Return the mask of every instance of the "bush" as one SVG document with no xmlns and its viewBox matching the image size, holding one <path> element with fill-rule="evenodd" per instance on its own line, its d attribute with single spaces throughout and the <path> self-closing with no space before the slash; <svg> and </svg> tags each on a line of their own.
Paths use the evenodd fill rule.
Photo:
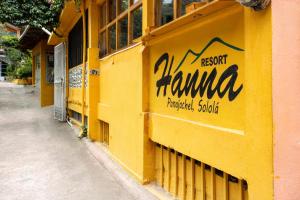
<svg viewBox="0 0 300 200">
<path fill-rule="evenodd" d="M 19 41 L 18 40 L 15 36 L 7 35 L 3 34 L 5 35 L 0 35 L 0 47 L 4 48 L 5 52 L 5 55 L 9 61 L 9 64 L 7 68 L 7 72 L 6 74 L 8 79 L 11 80 L 17 78 L 21 78 L 19 79 L 30 77 L 32 76 L 32 63 L 31 54 L 30 52 L 26 50 L 22 50 L 18 49 L 19 45 Z"/>
<path fill-rule="evenodd" d="M 16 73 L 16 69 L 11 65 L 10 64 L 7 68 L 7 73 L 6 71 L 7 77 L 8 80 L 12 80 L 16 78 L 17 77 Z"/>
<path fill-rule="evenodd" d="M 25 66 L 22 66 L 16 69 L 16 77 L 20 79 L 25 78 L 31 77 L 32 75 L 32 70 L 31 66 L 29 66 L 23 65 Z"/>
</svg>

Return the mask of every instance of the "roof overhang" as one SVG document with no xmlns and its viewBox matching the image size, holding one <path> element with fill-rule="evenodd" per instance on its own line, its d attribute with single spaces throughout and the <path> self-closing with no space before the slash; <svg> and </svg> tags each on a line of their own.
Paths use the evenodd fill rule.
<svg viewBox="0 0 300 200">
<path fill-rule="evenodd" d="M 26 26 L 26 27 L 19 39 L 19 42 L 20 48 L 25 49 L 33 49 L 37 44 L 40 40 L 44 39 L 48 39 L 48 35 L 42 30 L 38 28 L 34 28 L 29 26 Z"/>
<path fill-rule="evenodd" d="M 66 1 L 63 9 L 60 15 L 59 20 L 59 24 L 55 29 L 54 28 L 55 32 L 52 32 L 48 40 L 48 45 L 56 45 L 64 41 L 64 40 L 68 35 L 68 34 L 74 25 L 78 20 L 80 18 L 81 14 L 80 10 L 77 8 L 74 1 Z"/>
<path fill-rule="evenodd" d="M 5 22 L 4 25 L 9 28 L 15 30 L 16 32 L 21 30 L 22 29 L 9 23 Z"/>
</svg>

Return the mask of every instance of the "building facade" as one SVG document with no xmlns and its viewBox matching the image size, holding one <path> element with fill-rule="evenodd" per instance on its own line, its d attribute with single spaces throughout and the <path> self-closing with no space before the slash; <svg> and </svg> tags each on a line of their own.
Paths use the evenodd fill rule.
<svg viewBox="0 0 300 200">
<path fill-rule="evenodd" d="M 66 102 L 69 117 L 79 125 L 87 124 L 88 136 L 92 141 L 104 143 L 113 157 L 137 180 L 143 184 L 154 182 L 179 199 L 232 199 L 245 200 L 298 199 L 297 188 L 299 184 L 299 138 L 299 116 L 296 111 L 300 105 L 293 100 L 294 91 L 299 89 L 298 79 L 299 71 L 296 66 L 300 63 L 299 53 L 285 54 L 300 42 L 298 26 L 299 22 L 299 2 L 273 0 L 271 5 L 262 3 L 267 1 L 252 1 L 261 3 L 251 8 L 242 5 L 236 1 L 215 0 L 207 2 L 179 1 L 152 1 L 82 0 L 80 4 L 67 2 L 60 16 L 60 23 L 48 40 L 48 45 L 64 44 L 66 48 Z M 287 37 L 282 41 L 287 29 L 292 31 L 291 37 Z M 287 9 L 291 12 L 282 13 L 282 9 Z M 289 58 L 289 62 L 284 62 L 285 58 Z"/>
<path fill-rule="evenodd" d="M 35 88 L 35 92 L 38 93 L 40 105 L 41 107 L 53 105 L 54 99 L 54 47 L 47 44 L 48 35 L 43 31 L 37 28 L 33 28 L 28 25 L 23 32 L 19 39 L 20 48 L 27 49 L 31 50 L 32 56 L 32 84 Z"/>
</svg>

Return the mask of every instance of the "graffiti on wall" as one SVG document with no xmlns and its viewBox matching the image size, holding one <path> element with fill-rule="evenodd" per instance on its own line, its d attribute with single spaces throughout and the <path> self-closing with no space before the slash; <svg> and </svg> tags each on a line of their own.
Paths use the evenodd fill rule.
<svg viewBox="0 0 300 200">
<path fill-rule="evenodd" d="M 233 102 L 243 90 L 243 84 L 237 82 L 239 75 L 239 64 L 227 62 L 231 59 L 230 55 L 225 52 L 219 55 L 203 56 L 213 43 L 218 43 L 235 51 L 245 51 L 242 49 L 232 45 L 217 37 L 215 37 L 208 42 L 200 52 L 196 52 L 190 49 L 185 54 L 177 63 L 174 62 L 175 56 L 168 53 L 163 53 L 156 61 L 154 67 L 154 74 L 159 77 L 156 83 L 156 97 L 167 97 L 166 106 L 171 109 L 182 110 L 202 112 L 212 114 L 218 114 L 220 111 L 220 100 L 226 98 L 229 102 Z M 198 66 L 194 70 L 184 71 L 183 67 L 189 69 L 189 65 L 194 65 Z M 196 96 L 199 101 L 195 102 Z M 192 62 L 187 61 L 192 59 Z M 220 66 L 224 66 L 221 69 Z M 194 69 L 191 66 L 190 69 Z"/>
</svg>

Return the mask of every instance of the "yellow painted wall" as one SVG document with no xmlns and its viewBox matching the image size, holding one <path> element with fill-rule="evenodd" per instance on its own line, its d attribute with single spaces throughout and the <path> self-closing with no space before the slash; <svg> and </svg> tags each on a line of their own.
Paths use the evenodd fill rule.
<svg viewBox="0 0 300 200">
<path fill-rule="evenodd" d="M 81 101 L 80 96 L 81 98 L 81 88 L 69 88 L 68 101 L 68 108 L 80 113 L 82 104 Z"/>
<path fill-rule="evenodd" d="M 32 49 L 33 65 L 33 82 L 34 84 L 35 76 L 35 65 L 34 56 L 40 54 L 41 63 L 41 67 L 40 86 L 40 103 L 41 107 L 52 105 L 53 105 L 54 101 L 54 85 L 52 84 L 47 83 L 46 78 L 46 53 L 48 52 L 52 52 L 53 54 L 53 46 L 51 46 L 47 45 L 47 41 L 46 40 L 42 40 Z"/>
<path fill-rule="evenodd" d="M 82 15 L 79 8 L 79 11 L 72 0 L 71 2 L 66 3 L 64 9 L 61 14 L 61 18 L 60 20 L 62 23 L 60 27 L 55 31 L 60 32 L 64 39 L 68 44 L 68 39 L 67 39 L 70 32 Z M 67 102 L 68 108 L 69 110 L 77 112 L 81 114 L 82 112 L 82 105 L 84 104 L 84 115 L 88 115 L 88 97 L 87 88 L 84 89 L 84 94 L 83 93 L 83 88 L 74 88 L 68 87 L 67 92 Z M 57 44 L 63 40 L 54 36 L 49 39 L 48 43 L 52 43 Z M 68 67 L 69 69 L 68 61 L 66 62 L 67 70 L 67 77 L 68 75 L 69 77 L 69 72 Z M 82 99 L 85 99 L 83 103 Z M 84 95 L 84 97 L 84 98 L 81 97 Z M 86 10 L 87 6 L 85 6 Z M 82 65 L 81 63 L 81 67 L 82 69 Z M 87 62 L 86 67 L 88 64 Z M 67 78 L 69 81 L 68 76 Z M 89 2 L 91 1 L 86 1 Z"/>
<path fill-rule="evenodd" d="M 176 21 L 169 26 L 161 27 L 156 31 L 151 32 L 152 20 L 150 19 L 151 5 L 144 1 L 144 15 L 143 27 L 149 27 L 144 33 L 143 43 L 99 60 L 97 45 L 98 25 L 97 11 L 93 11 L 95 15 L 89 15 L 90 19 L 89 36 L 93 39 L 88 52 L 88 79 L 91 83 L 86 92 L 86 102 L 90 103 L 90 110 L 86 109 L 87 114 L 93 116 L 89 123 L 89 137 L 94 140 L 100 140 L 99 120 L 109 123 L 109 149 L 114 158 L 137 179 L 144 183 L 154 179 L 155 151 L 152 141 L 157 142 L 193 158 L 199 160 L 236 177 L 247 180 L 250 200 L 268 200 L 273 198 L 272 116 L 271 87 L 271 10 L 257 12 L 244 8 L 238 4 L 219 10 L 215 9 L 213 13 L 206 9 L 204 17 L 200 14 L 194 18 L 190 16 Z M 167 102 L 170 92 L 168 88 L 166 96 L 162 95 L 164 88 L 162 87 L 158 98 L 157 94 L 156 81 L 160 78 L 163 70 L 163 63 L 159 68 L 158 72 L 154 75 L 154 66 L 160 56 L 165 53 L 169 53 L 169 65 L 174 54 L 173 71 L 189 49 L 199 53 L 213 38 L 220 38 L 221 42 L 216 39 L 205 51 L 199 59 L 217 55 L 228 55 L 226 64 L 216 66 L 218 72 L 217 79 L 221 78 L 220 73 L 226 70 L 232 64 L 238 64 L 238 75 L 235 83 L 234 90 L 243 85 L 241 92 L 232 101 L 228 99 L 228 93 L 222 98 L 215 96 L 209 101 L 219 102 L 218 114 L 210 114 L 197 111 L 198 107 L 199 95 L 194 98 L 194 112 L 182 110 L 178 111 L 167 107 Z M 61 25 L 58 29 L 65 37 L 79 18 L 80 14 L 69 7 L 63 13 Z M 181 68 L 184 74 L 193 73 L 196 69 L 200 69 L 200 78 L 204 71 L 211 72 L 215 66 L 203 67 L 199 61 L 192 64 L 193 55 L 189 54 Z M 69 89 L 68 108 L 81 112 L 81 89 Z M 89 74 L 89 69 L 99 69 L 100 76 L 93 76 Z M 90 8 L 94 5 L 92 1 L 87 1 L 85 5 Z M 183 95 L 180 99 L 190 101 L 191 97 Z M 221 87 L 221 91 L 228 82 L 228 78 Z M 191 22 L 184 22 L 188 17 L 192 18 Z M 179 97 L 172 97 L 174 101 Z M 202 99 L 206 102 L 207 96 Z"/>
<path fill-rule="evenodd" d="M 273 199 L 272 137 L 271 86 L 271 19 L 270 10 L 259 12 L 255 12 L 237 5 L 220 11 L 181 27 L 177 30 L 171 30 L 160 37 L 149 41 L 150 57 L 150 80 L 149 93 L 150 97 L 149 130 L 150 137 L 153 141 L 176 150 L 235 176 L 247 180 L 249 188 L 249 199 Z M 168 97 L 174 101 L 191 102 L 191 96 L 183 94 L 180 98 L 171 92 L 171 83 L 168 87 L 164 96 L 164 87 L 161 88 L 157 97 L 157 82 L 162 76 L 166 61 L 162 62 L 155 73 L 155 65 L 161 55 L 167 52 L 169 56 L 169 67 L 174 56 L 173 66 L 170 74 L 175 78 L 175 69 L 183 59 L 189 49 L 197 53 L 205 50 L 197 61 L 193 63 L 196 57 L 193 53 L 188 53 L 178 72 L 182 70 L 184 78 L 189 73 L 193 74 L 197 68 L 200 73 L 197 83 L 198 85 L 205 70 L 209 75 L 215 66 L 217 73 L 216 80 L 213 84 L 213 88 L 223 72 L 230 66 L 236 64 L 238 68 L 238 74 L 234 87 L 235 91 L 243 84 L 241 92 L 231 101 L 228 97 L 228 93 L 222 98 L 216 94 L 209 100 L 210 104 L 219 103 L 218 114 L 203 112 L 198 112 L 200 99 L 206 104 L 208 98 L 205 91 L 203 98 L 198 93 L 193 100 L 194 111 L 171 108 L 168 104 Z M 201 66 L 201 59 L 228 54 L 226 64 L 219 64 L 212 66 Z M 224 44 L 217 39 L 206 49 L 206 45 L 217 37 L 228 44 Z M 229 80 L 227 78 L 221 86 L 222 92 Z M 186 78 L 182 79 L 181 90 L 185 84 Z M 237 47 L 243 50 L 237 50 L 227 45 Z M 180 80 L 174 81 L 174 88 Z M 166 73 L 170 70 L 168 66 Z"/>
<path fill-rule="evenodd" d="M 106 58 L 100 61 L 100 101 L 98 105 L 98 118 L 108 123 L 110 128 L 109 149 L 118 161 L 137 178 L 141 181 L 143 181 L 143 154 L 143 125 L 144 119 L 142 113 L 142 62 L 141 45 L 139 45 L 126 51 Z M 133 55 L 134 55 L 134 59 L 127 59 Z"/>
<path fill-rule="evenodd" d="M 82 93 L 81 95 L 82 89 L 80 88 L 69 88 L 68 99 L 68 108 L 79 113 L 81 113 L 82 102 L 81 101 Z M 87 95 L 86 93 L 85 98 L 85 115 L 86 113 L 88 108 Z"/>
</svg>

